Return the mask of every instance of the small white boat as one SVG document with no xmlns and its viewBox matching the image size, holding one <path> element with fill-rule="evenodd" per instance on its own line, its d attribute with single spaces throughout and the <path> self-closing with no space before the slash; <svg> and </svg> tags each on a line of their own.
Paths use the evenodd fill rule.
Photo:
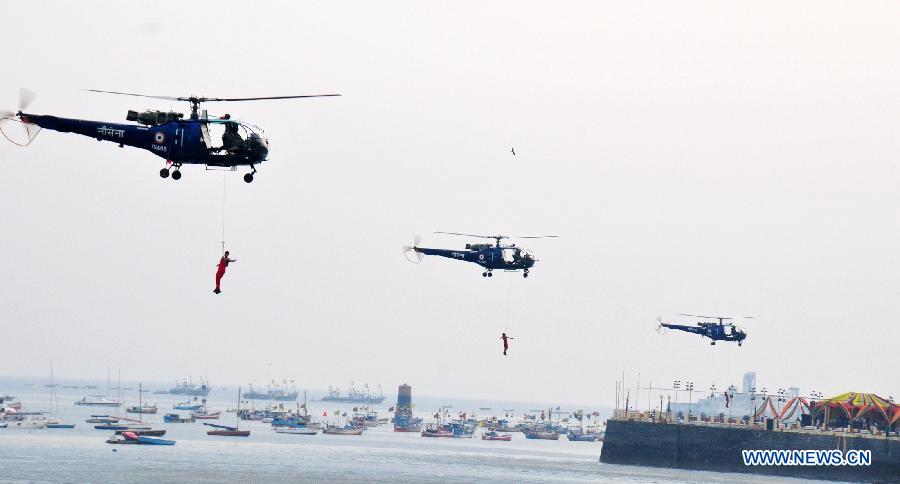
<svg viewBox="0 0 900 484">
<path fill-rule="evenodd" d="M 25 420 L 20 420 L 16 421 L 8 422 L 8 428 L 36 429 L 42 429 L 47 427 L 48 423 L 46 420 L 35 420 L 27 419 Z"/>
<path fill-rule="evenodd" d="M 274 432 L 284 434 L 309 435 L 315 435 L 318 433 L 318 429 L 305 427 L 297 427 L 293 428 L 289 427 L 283 427 L 279 428 L 276 428 Z"/>
<path fill-rule="evenodd" d="M 78 401 L 74 402 L 75 405 L 82 406 L 107 407 L 118 407 L 122 405 L 123 402 L 113 401 L 101 396 L 87 396 Z"/>
</svg>

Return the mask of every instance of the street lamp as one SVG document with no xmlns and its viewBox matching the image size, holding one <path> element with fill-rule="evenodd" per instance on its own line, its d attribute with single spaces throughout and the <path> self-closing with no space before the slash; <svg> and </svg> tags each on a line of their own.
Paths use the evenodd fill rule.
<svg viewBox="0 0 900 484">
<path fill-rule="evenodd" d="M 692 396 L 692 392 L 694 388 L 694 383 L 692 382 L 687 382 L 686 385 L 686 389 L 689 393 L 689 409 L 687 422 L 690 423 L 691 415 Z"/>
<path fill-rule="evenodd" d="M 676 417 L 677 415 L 678 396 L 678 392 L 681 387 L 681 381 L 676 379 L 673 383 L 673 387 L 675 391 L 675 401 Z"/>
</svg>

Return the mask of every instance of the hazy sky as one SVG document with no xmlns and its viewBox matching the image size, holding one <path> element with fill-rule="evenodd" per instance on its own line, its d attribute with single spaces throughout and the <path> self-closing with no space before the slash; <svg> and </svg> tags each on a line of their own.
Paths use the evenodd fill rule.
<svg viewBox="0 0 900 484">
<path fill-rule="evenodd" d="M 237 2 L 157 2 L 145 5 L 84 1 L 49 4 L 13 2 L 6 6 L 0 106 L 14 107 L 20 85 L 39 93 L 30 112 L 122 122 L 128 109 L 188 109 L 186 104 L 79 92 L 82 87 L 163 95 L 254 96 L 339 92 L 340 98 L 205 106 L 214 114 L 229 113 L 264 127 L 273 147 L 252 186 L 227 172 L 226 237 L 234 258 L 218 297 L 211 292 L 222 230 L 223 174 L 187 166 L 181 181 L 159 179 L 161 160 L 148 152 L 52 131 L 43 131 L 28 149 L 1 143 L 0 307 L 6 374 L 43 376 L 52 357 L 58 377 L 105 378 L 107 366 L 122 369 L 123 379 L 165 380 L 204 375 L 221 384 L 289 377 L 308 389 L 366 381 L 391 389 L 406 381 L 420 394 L 613 404 L 616 377 L 624 370 L 666 385 L 676 378 L 725 387 L 753 368 L 761 386 L 897 394 L 900 259 L 898 139 L 900 124 L 900 4 L 893 2 Z M 523 242 L 541 259 L 528 279 L 504 272 L 485 280 L 477 266 L 435 258 L 409 265 L 399 249 L 419 233 L 427 246 L 459 248 L 468 240 L 430 234 L 433 230 L 519 234 L 560 234 L 561 239 Z M 655 318 L 680 312 L 765 316 L 744 324 L 750 335 L 742 349 L 679 333 L 657 334 Z M 501 356 L 499 336 L 504 329 L 514 337 L 509 358 Z"/>
</svg>

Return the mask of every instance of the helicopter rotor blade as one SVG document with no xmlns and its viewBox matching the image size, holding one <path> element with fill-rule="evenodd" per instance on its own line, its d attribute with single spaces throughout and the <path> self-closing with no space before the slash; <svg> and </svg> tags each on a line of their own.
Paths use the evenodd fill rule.
<svg viewBox="0 0 900 484">
<path fill-rule="evenodd" d="M 147 95 L 134 93 L 130 93 L 110 91 L 90 89 L 82 89 L 82 91 L 111 94 L 131 96 L 158 99 L 168 100 L 175 101 L 180 101 L 189 100 L 186 98 L 167 96 L 163 96 Z"/>
<path fill-rule="evenodd" d="M 258 97 L 236 98 L 198 98 L 199 101 L 204 102 L 223 102 L 244 101 L 267 100 L 292 99 L 301 98 L 331 97 L 339 97 L 343 95 L 339 94 L 316 94 L 314 95 L 304 95 L 282 96 Z"/>
<path fill-rule="evenodd" d="M 176 101 L 216 102 L 249 101 L 303 98 L 326 97 L 341 96 L 341 94 L 325 94 L 305 95 L 283 96 L 258 97 L 236 98 L 199 97 L 195 96 L 161 96 L 101 90 L 89 89 L 81 89 L 84 91 L 90 92 L 122 95 Z"/>
<path fill-rule="evenodd" d="M 532 239 L 551 238 L 559 238 L 559 236 L 557 235 L 543 235 L 541 236 L 508 236 L 509 238 L 522 239 Z"/>
<path fill-rule="evenodd" d="M 707 319 L 717 319 L 726 320 L 735 319 L 732 317 L 709 316 L 707 316 L 695 315 L 682 313 L 677 314 L 681 316 L 692 317 Z"/>
<path fill-rule="evenodd" d="M 495 236 L 491 235 L 483 235 L 460 233 L 439 231 L 435 231 L 434 233 L 439 234 L 443 234 L 461 236 L 473 237 L 491 239 L 505 239 L 509 237 L 507 236 L 499 235 Z"/>
</svg>

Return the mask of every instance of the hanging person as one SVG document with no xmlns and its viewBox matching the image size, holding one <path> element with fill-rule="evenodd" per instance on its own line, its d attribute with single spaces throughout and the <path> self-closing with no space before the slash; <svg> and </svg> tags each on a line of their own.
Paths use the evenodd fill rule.
<svg viewBox="0 0 900 484">
<path fill-rule="evenodd" d="M 216 286 L 213 292 L 217 294 L 221 293 L 220 286 L 220 282 L 226 271 L 228 264 L 232 262 L 236 262 L 236 259 L 229 259 L 229 251 L 225 251 L 223 255 L 218 264 L 218 267 L 215 278 Z"/>
<path fill-rule="evenodd" d="M 503 332 L 501 336 L 501 338 L 503 342 L 503 355 L 505 356 L 507 355 L 507 351 L 509 347 L 508 342 L 508 340 L 515 339 L 507 336 L 505 332 Z"/>
</svg>

